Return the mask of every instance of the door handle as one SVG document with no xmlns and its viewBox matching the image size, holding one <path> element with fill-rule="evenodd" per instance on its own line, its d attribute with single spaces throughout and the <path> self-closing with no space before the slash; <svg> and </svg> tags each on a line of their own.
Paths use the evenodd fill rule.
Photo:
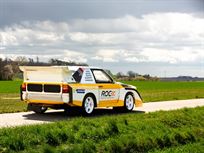
<svg viewBox="0 0 204 153">
<path fill-rule="evenodd" d="M 102 88 L 104 86 L 100 85 L 99 88 Z"/>
</svg>

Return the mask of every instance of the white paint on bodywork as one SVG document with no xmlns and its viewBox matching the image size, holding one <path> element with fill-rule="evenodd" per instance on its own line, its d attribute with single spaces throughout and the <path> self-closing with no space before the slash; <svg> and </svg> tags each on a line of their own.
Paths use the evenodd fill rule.
<svg viewBox="0 0 204 153">
<path fill-rule="evenodd" d="M 98 95 L 97 97 L 98 93 L 98 88 L 97 87 L 93 88 L 95 87 L 89 88 L 88 89 L 86 85 L 86 87 L 81 86 L 83 87 L 72 88 L 73 101 L 74 100 L 75 100 L 83 102 L 84 96 L 89 93 L 90 93 L 94 94 L 97 102 L 98 102 Z M 79 93 L 78 94 L 77 89 L 83 89 L 84 91 L 84 93 Z"/>
<path fill-rule="evenodd" d="M 30 100 L 48 100 L 52 101 L 63 102 L 68 103 L 69 99 L 69 98 L 68 94 L 63 94 L 63 95 L 60 93 L 52 93 L 36 92 L 27 92 L 27 99 Z"/>
<path fill-rule="evenodd" d="M 83 74 L 81 80 L 81 82 L 79 83 L 86 84 L 95 84 L 96 83 L 93 75 L 90 69 L 91 68 L 86 68 L 85 70 L 84 68 Z"/>
<path fill-rule="evenodd" d="M 74 82 L 72 78 L 72 71 L 69 70 L 68 67 L 62 67 L 64 66 L 57 67 L 53 67 L 49 66 L 45 67 L 35 66 L 20 66 L 20 68 L 24 73 L 24 82 L 28 81 L 29 82 Z"/>
<path fill-rule="evenodd" d="M 139 100 L 142 101 L 142 100 L 138 94 L 135 90 L 131 90 L 123 88 L 121 88 L 120 91 L 120 95 L 119 99 L 122 100 L 124 100 L 127 93 L 129 92 L 133 93 L 135 100 Z"/>
</svg>

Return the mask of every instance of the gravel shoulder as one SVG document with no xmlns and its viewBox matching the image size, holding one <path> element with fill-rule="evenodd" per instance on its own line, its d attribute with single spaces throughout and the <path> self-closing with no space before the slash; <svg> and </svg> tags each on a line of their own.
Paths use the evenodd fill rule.
<svg viewBox="0 0 204 153">
<path fill-rule="evenodd" d="M 81 116 L 72 114 L 71 115 L 67 114 L 62 110 L 50 110 L 52 111 L 48 111 L 44 114 L 36 114 L 32 112 L 9 113 L 4 114 L 0 114 L 0 128 L 7 127 L 12 127 L 26 125 L 36 124 L 49 123 L 61 120 L 66 120 L 71 118 Z M 199 106 L 204 106 L 204 99 L 191 99 L 189 100 L 182 100 L 168 101 L 156 102 L 152 102 L 144 103 L 142 107 L 138 107 L 134 109 L 135 114 L 136 113 L 144 113 L 153 112 L 161 110 L 168 111 L 168 110 L 172 110 L 184 108 L 191 108 Z M 110 109 L 97 109 L 94 116 L 98 116 L 106 114 L 111 114 L 114 112 Z"/>
</svg>

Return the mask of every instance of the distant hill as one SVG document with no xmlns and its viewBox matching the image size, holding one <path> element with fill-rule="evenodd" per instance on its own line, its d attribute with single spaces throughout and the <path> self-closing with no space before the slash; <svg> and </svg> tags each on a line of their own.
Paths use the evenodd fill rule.
<svg viewBox="0 0 204 153">
<path fill-rule="evenodd" d="M 161 81 L 204 81 L 204 78 L 197 77 L 185 76 L 180 76 L 176 77 L 170 77 L 160 78 Z"/>
</svg>

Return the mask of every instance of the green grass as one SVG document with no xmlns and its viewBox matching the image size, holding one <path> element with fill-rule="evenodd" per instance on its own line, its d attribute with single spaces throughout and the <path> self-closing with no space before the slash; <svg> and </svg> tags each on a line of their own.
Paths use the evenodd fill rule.
<svg viewBox="0 0 204 153">
<path fill-rule="evenodd" d="M 144 101 L 144 102 L 155 101 L 170 100 L 187 99 L 200 98 L 204 98 L 204 82 L 164 82 L 138 81 L 126 81 L 123 83 L 131 84 L 135 86 L 137 86 L 138 90 L 141 94 Z M 25 111 L 26 109 L 26 105 L 18 99 L 13 99 L 19 97 L 19 88 L 22 81 L 0 81 L 0 113 L 12 112 Z M 4 99 L 6 98 L 12 98 L 10 99 Z"/>
<path fill-rule="evenodd" d="M 0 113 L 18 112 L 26 111 L 27 104 L 24 102 L 20 101 L 20 97 L 19 95 L 21 94 L 17 93 L 0 93 Z"/>
<path fill-rule="evenodd" d="M 19 93 L 20 87 L 20 86 L 22 83 L 22 81 L 0 81 L 0 93 Z"/>
<path fill-rule="evenodd" d="M 78 117 L 65 121 L 59 121 L 55 123 L 40 125 L 25 126 L 21 127 L 0 129 L 0 153 L 15 152 L 22 152 L 24 153 L 29 152 L 33 153 L 44 152 L 57 153 L 74 152 L 78 153 L 83 152 L 96 152 L 101 153 L 106 152 L 110 153 L 139 152 L 183 152 L 187 151 L 191 152 L 202 151 L 204 142 L 204 107 L 200 107 L 196 108 L 192 108 L 166 112 L 161 111 L 147 114 L 127 113 L 128 114 L 109 115 L 85 118 Z M 198 147 L 196 148 L 190 148 L 192 147 Z"/>
<path fill-rule="evenodd" d="M 176 153 L 203 153 L 204 151 L 204 142 L 202 141 L 203 142 L 192 143 L 181 146 L 173 147 L 162 150 L 157 150 L 150 153 L 173 153 L 171 152 Z"/>
<path fill-rule="evenodd" d="M 125 81 L 124 83 L 130 84 L 136 86 L 142 97 L 145 103 L 146 102 L 154 101 L 173 100 L 189 99 L 200 98 L 204 98 L 204 82 L 163 82 L 157 81 L 159 82 L 145 81 Z"/>
</svg>

